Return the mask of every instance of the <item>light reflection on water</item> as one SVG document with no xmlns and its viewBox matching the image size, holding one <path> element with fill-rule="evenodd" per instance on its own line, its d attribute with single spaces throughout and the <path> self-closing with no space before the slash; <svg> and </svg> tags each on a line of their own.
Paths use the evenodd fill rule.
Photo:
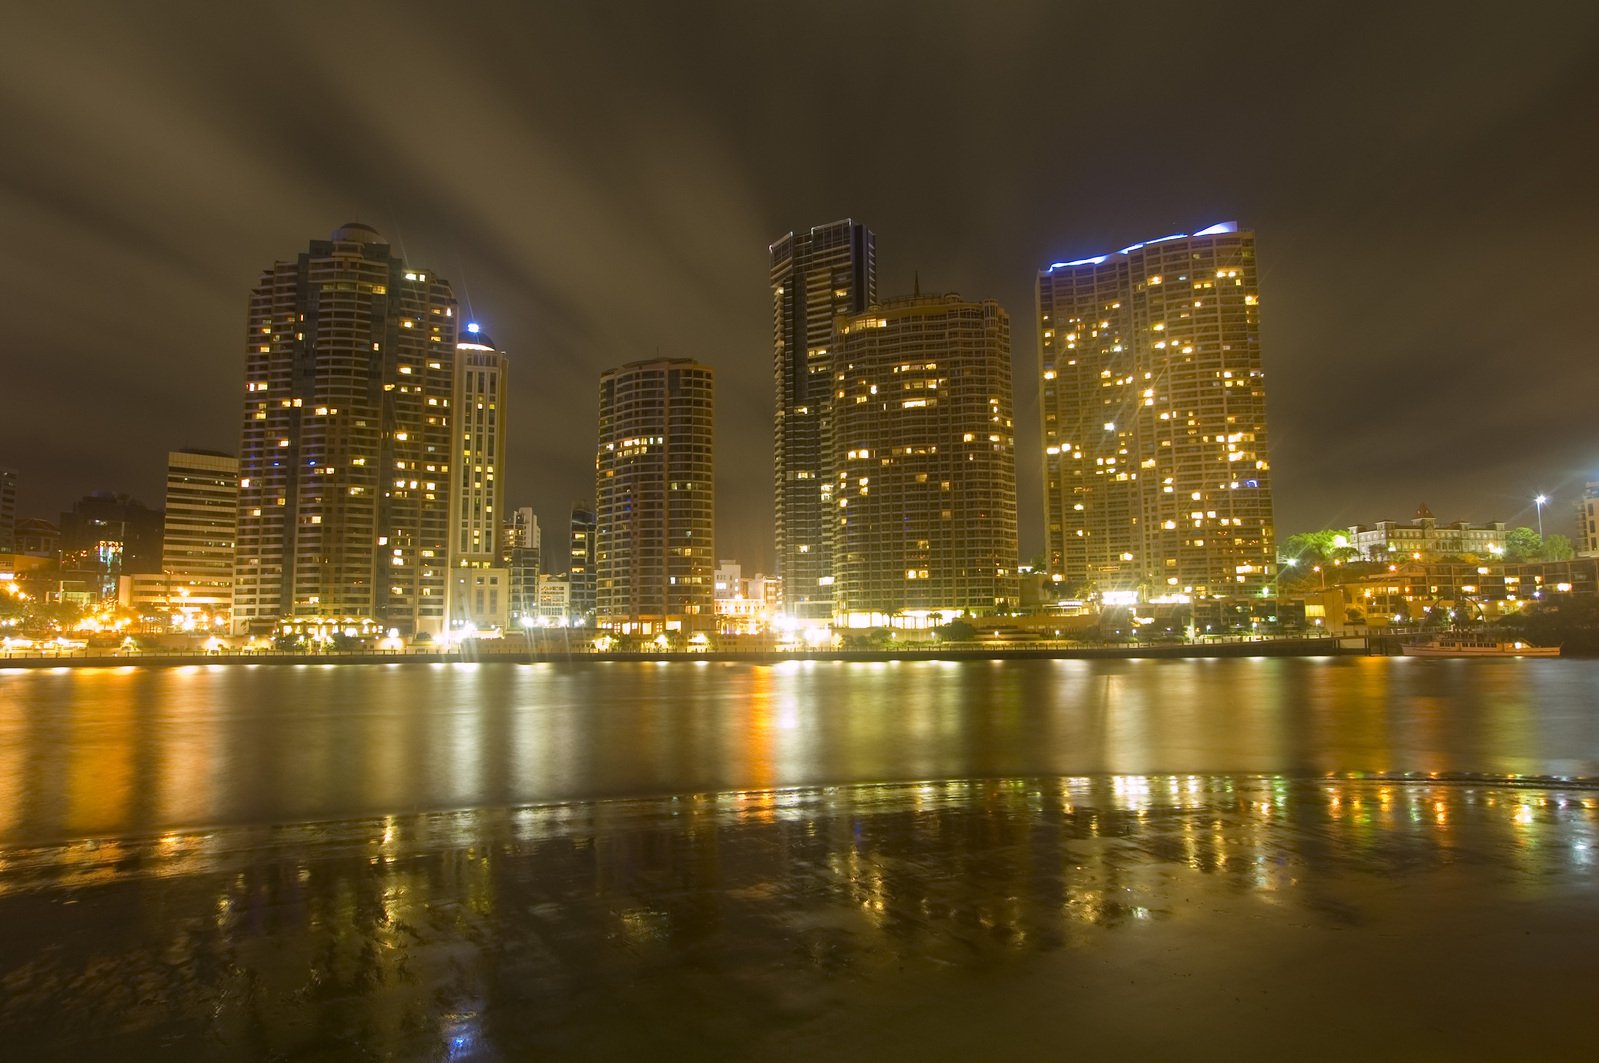
<svg viewBox="0 0 1599 1063">
<path fill-rule="evenodd" d="M 1477 961 L 1496 972 L 1480 991 L 1501 1000 L 1529 962 L 1517 923 L 1500 946 L 1481 912 L 1499 920 L 1558 901 L 1573 934 L 1599 925 L 1599 792 L 1581 787 L 1517 787 L 1485 782 L 1191 774 L 973 780 L 747 791 L 400 816 L 275 828 L 251 827 L 7 850 L 0 872 L 1 1037 L 23 1053 L 64 1049 L 151 1059 L 181 1043 L 187 1058 L 363 1051 L 404 1057 L 519 1058 L 534 1053 L 630 1056 L 663 1045 L 734 1054 L 760 1044 L 783 1056 L 784 1039 L 931 992 L 1008 994 L 1043 979 L 1070 986 L 1115 964 L 1148 964 L 1143 950 L 1187 950 L 1237 979 L 1286 961 L 1313 931 L 1318 977 L 1354 962 L 1373 995 L 1390 992 L 1385 964 L 1421 963 L 1452 933 L 1472 940 Z M 1293 983 L 1272 975 L 1278 1006 L 1294 1008 Z M 1358 942 L 1338 932 L 1374 928 Z M 1317 983 L 1300 970 L 1307 1000 Z"/>
<path fill-rule="evenodd" d="M 1070 661 L 728 664 L 629 664 L 120 668 L 0 673 L 0 844 L 193 828 L 633 796 L 903 780 L 1047 775 L 1249 772 L 1301 777 L 1350 772 L 1599 778 L 1598 661 L 1428 661 L 1346 658 L 1307 660 Z"/>
</svg>

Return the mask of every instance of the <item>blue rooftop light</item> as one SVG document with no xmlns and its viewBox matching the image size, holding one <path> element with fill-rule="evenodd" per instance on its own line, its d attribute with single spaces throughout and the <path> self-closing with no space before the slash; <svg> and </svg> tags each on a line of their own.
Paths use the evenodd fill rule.
<svg viewBox="0 0 1599 1063">
<path fill-rule="evenodd" d="M 1214 224 L 1190 234 L 1181 233 L 1173 234 L 1133 244 L 1118 250 L 1115 254 L 1127 255 L 1146 246 L 1189 237 L 1201 237 L 1238 232 L 1238 223 L 1233 220 Z M 1061 268 L 1101 264 L 1111 256 L 1106 254 L 1064 262 L 1053 263 L 1046 272 Z"/>
<path fill-rule="evenodd" d="M 477 323 L 473 322 L 467 325 L 467 331 L 475 335 L 480 332 L 480 327 Z"/>
<path fill-rule="evenodd" d="M 1053 263 L 1049 268 L 1052 270 L 1058 268 L 1066 268 L 1087 265 L 1097 265 L 1102 263 L 1108 259 L 1109 255 L 1101 255 L 1093 257 L 1063 262 Z"/>
</svg>

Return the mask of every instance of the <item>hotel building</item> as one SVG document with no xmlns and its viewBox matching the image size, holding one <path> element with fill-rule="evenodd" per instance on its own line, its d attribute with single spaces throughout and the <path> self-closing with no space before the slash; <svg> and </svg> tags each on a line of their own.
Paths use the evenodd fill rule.
<svg viewBox="0 0 1599 1063">
<path fill-rule="evenodd" d="M 300 630 L 397 630 L 400 634 L 443 633 L 451 525 L 450 457 L 454 443 L 450 429 L 457 333 L 453 290 L 431 271 L 406 265 L 373 228 L 350 222 L 290 261 L 267 268 L 251 296 L 247 327 L 234 606 L 234 631 L 264 633 L 286 621 Z"/>
<path fill-rule="evenodd" d="M 658 359 L 633 363 L 603 373 L 600 386 L 598 448 L 596 462 L 596 625 L 626 634 L 649 635 L 681 630 L 709 630 L 713 622 L 714 526 L 713 371 L 691 360 Z"/>
<path fill-rule="evenodd" d="M 838 624 L 857 627 L 926 620 L 934 613 L 951 620 L 965 611 L 980 615 L 1014 607 L 1018 602 L 1016 501 L 1013 408 L 1008 315 L 992 300 L 974 302 L 952 295 L 900 298 L 839 319 L 833 342 L 834 388 L 827 468 L 832 470 L 832 576 Z"/>
<path fill-rule="evenodd" d="M 827 463 L 833 371 L 830 353 L 835 317 L 861 312 L 876 300 L 874 235 L 861 224 L 844 219 L 803 233 L 789 233 L 770 245 L 770 278 L 773 306 L 775 544 L 783 591 L 783 610 L 791 619 L 827 620 L 833 613 L 829 535 L 833 505 L 831 472 Z"/>
<path fill-rule="evenodd" d="M 1096 256 L 1053 264 L 1038 275 L 1039 355 L 1048 571 L 1065 593 L 1095 592 L 1122 597 L 1229 597 L 1262 593 L 1274 577 L 1274 538 L 1264 383 L 1261 361 L 1254 235 L 1228 221 L 1194 233 L 1162 237 Z"/>
</svg>

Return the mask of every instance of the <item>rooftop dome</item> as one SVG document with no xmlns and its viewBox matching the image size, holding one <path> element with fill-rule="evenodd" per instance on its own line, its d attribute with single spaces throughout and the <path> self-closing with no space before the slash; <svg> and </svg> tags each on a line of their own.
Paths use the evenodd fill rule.
<svg viewBox="0 0 1599 1063">
<path fill-rule="evenodd" d="M 344 242 L 356 242 L 366 244 L 383 244 L 387 242 L 377 230 L 365 224 L 357 222 L 347 222 L 333 232 L 330 240 Z"/>
<path fill-rule="evenodd" d="M 494 344 L 488 333 L 479 326 L 475 321 L 463 326 L 458 336 L 458 344 L 475 344 L 492 349 L 496 349 Z"/>
</svg>

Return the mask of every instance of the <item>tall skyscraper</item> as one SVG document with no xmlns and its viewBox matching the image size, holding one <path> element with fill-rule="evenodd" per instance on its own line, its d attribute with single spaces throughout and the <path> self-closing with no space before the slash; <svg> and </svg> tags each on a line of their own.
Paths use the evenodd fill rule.
<svg viewBox="0 0 1599 1063">
<path fill-rule="evenodd" d="M 596 625 L 627 633 L 647 635 L 677 630 L 706 630 L 714 623 L 713 595 L 714 552 L 713 375 L 711 368 L 686 359 L 658 359 L 633 363 L 604 373 L 600 384 L 596 487 Z"/>
<path fill-rule="evenodd" d="M 950 295 L 895 299 L 840 320 L 834 338 L 834 393 L 829 461 L 833 483 L 832 572 L 838 622 L 850 626 L 876 626 L 899 616 L 924 618 L 935 612 L 950 620 L 967 610 L 979 615 L 1013 607 L 1018 602 L 1016 501 L 1013 408 L 1008 315 L 992 300 L 974 302 Z"/>
<path fill-rule="evenodd" d="M 570 517 L 568 575 L 570 587 L 569 602 L 569 614 L 574 622 L 591 623 L 596 604 L 596 568 L 595 545 L 596 515 L 593 502 L 578 501 L 572 504 Z"/>
<path fill-rule="evenodd" d="M 835 316 L 858 313 L 876 301 L 875 238 L 862 224 L 844 220 L 799 233 L 789 233 L 770 246 L 770 279 L 773 301 L 773 359 L 775 390 L 774 453 L 775 538 L 785 614 L 796 619 L 824 620 L 833 614 L 832 588 L 828 538 L 833 505 L 831 476 L 826 463 L 833 374 L 830 350 Z"/>
<path fill-rule="evenodd" d="M 1254 235 L 1227 221 L 1200 231 L 1142 242 L 1115 252 L 1053 265 L 1038 274 L 1047 566 L 1071 590 L 1082 584 L 1099 591 L 1161 596 L 1230 597 L 1259 593 L 1272 579 L 1274 542 L 1264 387 L 1260 352 Z"/>
<path fill-rule="evenodd" d="M 448 623 L 452 632 L 505 628 L 511 607 L 509 572 L 500 564 L 505 436 L 506 357 L 476 323 L 468 323 L 456 346 L 451 455 L 450 576 L 447 592 Z"/>
<path fill-rule="evenodd" d="M 186 626 L 216 627 L 218 621 L 227 622 L 231 613 L 239 473 L 239 460 L 231 455 L 201 450 L 179 450 L 168 454 L 161 576 L 168 610 L 185 614 Z"/>
<path fill-rule="evenodd" d="M 374 229 L 350 222 L 291 261 L 266 269 L 251 296 L 248 318 L 234 614 L 235 631 L 269 631 L 281 616 L 306 624 L 440 634 L 444 627 L 450 521 L 450 423 L 456 340 L 455 300 L 450 286 L 431 272 L 406 265 Z"/>
<path fill-rule="evenodd" d="M 0 553 L 10 553 L 16 550 L 15 535 L 17 478 L 15 470 L 0 468 Z"/>
</svg>

